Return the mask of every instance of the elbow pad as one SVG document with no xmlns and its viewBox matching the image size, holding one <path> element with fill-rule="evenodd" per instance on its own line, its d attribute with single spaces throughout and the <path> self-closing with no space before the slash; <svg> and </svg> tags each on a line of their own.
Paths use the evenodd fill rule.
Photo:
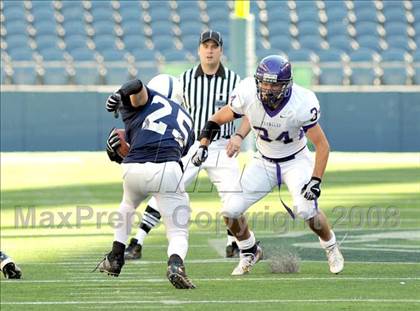
<svg viewBox="0 0 420 311">
<path fill-rule="evenodd" d="M 122 86 L 119 91 L 122 96 L 124 97 L 139 93 L 143 88 L 143 82 L 137 79 L 133 79 L 135 80 L 131 80 L 122 85 Z"/>
</svg>

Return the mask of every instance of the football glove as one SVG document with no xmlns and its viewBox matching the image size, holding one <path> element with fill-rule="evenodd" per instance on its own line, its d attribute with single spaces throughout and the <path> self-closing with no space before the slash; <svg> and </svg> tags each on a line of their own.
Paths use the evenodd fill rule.
<svg viewBox="0 0 420 311">
<path fill-rule="evenodd" d="M 310 181 L 304 185 L 301 191 L 301 194 L 308 200 L 314 200 L 319 198 L 321 193 L 320 184 L 321 186 L 321 179 L 317 177 L 312 176 Z"/>
<path fill-rule="evenodd" d="M 107 144 L 106 148 L 107 154 L 110 160 L 116 162 L 120 164 L 122 163 L 123 159 L 119 154 L 117 151 L 118 151 L 118 149 L 121 145 L 121 141 L 118 135 L 116 127 L 112 128 L 110 132 L 107 140 Z"/>
<path fill-rule="evenodd" d="M 191 159 L 192 163 L 196 166 L 199 166 L 207 159 L 208 155 L 208 150 L 207 146 L 203 145 L 200 145 L 200 146 Z"/>
<path fill-rule="evenodd" d="M 122 104 L 122 100 L 121 95 L 119 92 L 120 91 L 117 91 L 115 92 L 109 96 L 106 102 L 106 110 L 109 112 L 117 111 L 118 109 Z"/>
</svg>

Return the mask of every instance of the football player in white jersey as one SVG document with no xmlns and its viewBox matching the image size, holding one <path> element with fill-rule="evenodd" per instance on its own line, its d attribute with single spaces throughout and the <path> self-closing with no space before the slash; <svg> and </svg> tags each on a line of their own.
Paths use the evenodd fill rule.
<svg viewBox="0 0 420 311">
<path fill-rule="evenodd" d="M 328 223 L 326 216 L 319 208 L 317 200 L 321 194 L 320 185 L 326 167 L 329 154 L 329 143 L 318 121 L 320 116 L 319 102 L 313 92 L 293 83 L 291 65 L 287 59 L 277 55 L 272 55 L 264 58 L 257 67 L 255 76 L 244 79 L 231 94 L 230 104 L 214 114 L 203 129 L 200 138 L 201 146 L 193 157 L 193 163 L 198 166 L 206 159 L 207 147 L 222 124 L 241 116 L 247 117 L 255 134 L 257 151 L 251 162 L 246 167 L 240 182 L 242 193 L 232 193 L 224 203 L 223 210 L 224 219 L 228 227 L 235 236 L 241 252 L 239 265 L 233 270 L 232 275 L 241 275 L 248 272 L 262 257 L 262 250 L 256 241 L 254 234 L 248 228 L 244 214 L 248 208 L 268 194 L 276 186 L 280 187 L 282 183 L 286 184 L 293 199 L 293 210 L 284 205 L 293 218 L 297 215 L 305 220 L 313 231 L 318 235 L 321 247 L 325 249 L 331 273 L 338 273 L 343 270 L 344 260 L 337 243 L 336 238 Z M 308 137 L 316 148 L 315 164 L 307 147 Z M 249 133 L 238 133 L 243 137 Z"/>
</svg>

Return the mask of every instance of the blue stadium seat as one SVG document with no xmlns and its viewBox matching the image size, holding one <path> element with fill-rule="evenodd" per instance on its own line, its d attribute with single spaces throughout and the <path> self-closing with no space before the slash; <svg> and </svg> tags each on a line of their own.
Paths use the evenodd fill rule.
<svg viewBox="0 0 420 311">
<path fill-rule="evenodd" d="M 56 28 L 56 24 L 54 20 L 54 23 L 47 21 L 42 21 L 35 25 L 36 32 L 37 36 L 44 35 L 56 35 L 57 33 Z"/>
<path fill-rule="evenodd" d="M 143 50 L 134 50 L 129 52 L 134 56 L 136 61 L 138 62 L 147 61 L 147 62 L 154 61 L 152 62 L 156 61 L 156 55 L 155 51 L 147 49 Z"/>
<path fill-rule="evenodd" d="M 365 35 L 364 35 L 357 38 L 357 41 L 361 49 L 362 48 L 368 48 L 373 50 L 377 52 L 379 52 L 383 49 L 377 36 Z"/>
<path fill-rule="evenodd" d="M 125 12 L 131 11 L 138 12 L 136 13 L 140 16 L 142 12 L 141 9 L 140 3 L 137 1 L 120 1 L 119 3 L 120 7 L 119 9 L 120 13 Z"/>
<path fill-rule="evenodd" d="M 36 41 L 38 51 L 39 50 L 43 50 L 47 49 L 56 48 L 58 47 L 58 40 L 59 38 L 55 35 L 39 35 L 41 36 L 36 36 Z"/>
<path fill-rule="evenodd" d="M 127 64 L 116 64 L 118 65 L 105 64 L 106 72 L 105 80 L 106 84 L 111 85 L 120 85 L 131 79 L 131 77 L 129 73 Z"/>
<path fill-rule="evenodd" d="M 378 23 L 377 23 L 373 21 L 368 21 L 364 22 L 359 22 L 355 24 L 356 32 L 357 32 L 357 36 L 368 35 L 379 35 L 378 30 Z"/>
<path fill-rule="evenodd" d="M 387 37 L 387 42 L 389 46 L 390 49 L 398 48 L 403 49 L 406 51 L 409 51 L 414 50 L 414 46 L 410 46 L 409 40 L 407 36 L 401 35 L 395 35 Z"/>
<path fill-rule="evenodd" d="M 298 19 L 299 23 L 304 21 L 319 22 L 318 10 L 316 7 L 312 6 L 308 7 L 306 7 L 297 10 Z M 299 3 L 299 1 L 295 2 L 298 3 Z M 300 2 L 303 3 L 305 2 Z"/>
<path fill-rule="evenodd" d="M 8 2 L 8 5 L 5 5 L 3 11 L 3 13 L 6 19 L 6 21 L 11 21 L 9 22 L 15 21 L 19 21 L 21 22 L 26 21 L 26 15 L 23 6 L 19 7 L 9 7 L 9 3 L 11 2 Z"/>
<path fill-rule="evenodd" d="M 13 61 L 29 61 L 33 60 L 33 55 L 34 51 L 28 47 L 21 47 L 13 50 L 9 50 L 9 55 Z"/>
<path fill-rule="evenodd" d="M 144 24 L 141 22 L 137 20 L 130 20 L 126 21 L 124 20 L 123 24 L 122 22 L 122 27 L 124 34 L 124 36 L 129 35 L 145 36 L 143 31 L 144 27 Z"/>
<path fill-rule="evenodd" d="M 368 48 L 360 48 L 358 49 L 350 52 L 349 55 L 351 61 L 354 62 L 370 62 L 374 61 L 375 57 L 377 53 L 373 50 Z"/>
<path fill-rule="evenodd" d="M 93 17 L 93 21 L 95 22 L 104 21 L 113 22 L 113 10 L 112 10 L 108 8 L 98 7 L 92 6 L 91 13 Z"/>
<path fill-rule="evenodd" d="M 79 48 L 87 47 L 87 36 L 83 35 L 81 35 L 75 34 L 77 35 L 73 35 L 67 36 L 65 38 L 66 50 L 69 51 Z"/>
<path fill-rule="evenodd" d="M 385 11 L 384 14 L 386 21 L 386 23 L 391 22 L 399 22 L 406 21 L 406 14 L 404 11 L 398 10 L 391 10 L 389 11 Z"/>
<path fill-rule="evenodd" d="M 346 37 L 339 35 L 335 35 L 337 36 L 329 37 L 328 42 L 330 46 L 330 47 L 342 50 L 348 53 L 352 51 L 353 50 L 351 46 L 350 39 L 350 38 L 346 36 Z"/>
<path fill-rule="evenodd" d="M 14 35 L 9 35 L 7 36 L 5 41 L 7 42 L 9 50 L 24 47 L 29 48 L 28 41 L 29 39 L 30 38 L 23 34 L 18 34 Z"/>
<path fill-rule="evenodd" d="M 178 12 L 180 16 L 181 21 L 179 22 L 192 21 L 201 22 L 200 14 L 197 14 L 198 10 L 198 8 L 193 6 L 189 6 L 182 9 L 178 9 Z"/>
<path fill-rule="evenodd" d="M 289 50 L 292 48 L 291 45 L 291 37 L 287 34 L 278 34 L 271 36 L 270 35 L 270 40 L 271 48 L 275 49 L 279 49 L 285 51 Z M 259 39 L 258 43 L 262 42 Z"/>
<path fill-rule="evenodd" d="M 305 36 L 299 37 L 299 41 L 302 48 L 314 51 L 316 52 L 323 49 L 322 45 L 321 45 L 323 41 L 321 37 L 319 36 L 314 36 L 308 35 L 310 36 Z"/>
<path fill-rule="evenodd" d="M 183 50 L 165 50 L 161 52 L 166 62 L 183 61 L 188 61 L 187 55 L 187 51 Z"/>
<path fill-rule="evenodd" d="M 348 25 L 349 24 L 345 21 L 341 20 L 336 20 L 338 21 L 332 21 L 327 23 L 326 26 L 329 39 L 330 37 L 339 36 L 347 36 L 348 34 L 348 29 L 347 31 Z"/>
<path fill-rule="evenodd" d="M 182 37 L 182 41 L 184 48 L 185 49 L 193 54 L 195 54 L 197 51 L 198 46 L 199 42 L 199 36 L 197 35 L 190 35 L 188 36 L 184 36 Z"/>
<path fill-rule="evenodd" d="M 79 20 L 70 20 L 72 21 L 67 21 L 69 22 L 64 21 L 63 26 L 65 30 L 67 36 L 79 34 L 77 35 L 87 35 L 86 29 L 83 21 Z"/>
<path fill-rule="evenodd" d="M 387 85 L 405 85 L 407 81 L 407 72 L 405 66 L 401 65 L 400 66 L 384 67 L 385 66 L 382 67 L 383 71 L 383 75 L 381 80 L 382 84 Z"/>
<path fill-rule="evenodd" d="M 111 49 L 115 47 L 115 36 L 111 34 L 109 35 L 105 35 L 95 36 L 94 38 L 95 48 L 97 51 L 101 51 L 107 49 Z"/>
<path fill-rule="evenodd" d="M 108 35 L 114 34 L 115 30 L 115 25 L 112 21 L 100 20 L 101 21 L 96 21 L 93 23 L 93 27 L 95 31 L 95 36 Z"/>
<path fill-rule="evenodd" d="M 291 50 L 287 51 L 287 55 L 289 60 L 293 63 L 294 62 L 312 62 L 316 60 L 316 55 L 313 51 L 305 49 L 301 48 L 303 49 L 295 50 Z"/>
<path fill-rule="evenodd" d="M 353 0 L 354 9 L 355 11 L 364 10 L 368 10 L 366 9 L 372 10 L 376 10 L 376 7 L 374 1 L 370 0 L 366 1 L 367 0 L 355 0 L 354 2 Z"/>
<path fill-rule="evenodd" d="M 174 26 L 172 22 L 168 20 L 163 21 L 163 20 L 155 22 L 152 21 L 151 25 L 153 33 L 153 37 L 162 35 L 166 35 L 172 33 L 173 27 Z"/>
<path fill-rule="evenodd" d="M 420 85 L 420 63 L 419 65 L 415 65 L 414 68 L 414 72 L 413 83 L 416 85 Z"/>
<path fill-rule="evenodd" d="M 355 12 L 357 23 L 362 22 L 368 22 L 377 21 L 377 13 L 375 9 L 375 11 L 370 9 L 366 10 L 362 10 L 358 11 Z"/>
<path fill-rule="evenodd" d="M 7 36 L 12 35 L 22 35 L 27 33 L 27 27 L 26 23 L 21 20 L 19 22 L 18 20 L 8 21 L 6 19 L 6 24 L 5 22 L 4 26 L 7 32 Z"/>
<path fill-rule="evenodd" d="M 413 62 L 415 62 L 420 63 L 420 49 L 418 49 L 412 54 Z"/>
<path fill-rule="evenodd" d="M 100 1 L 92 1 L 92 5 L 91 10 L 103 9 L 112 10 L 113 10 L 112 1 L 108 0 L 102 0 Z M 122 0 L 121 2 L 123 2 Z"/>
<path fill-rule="evenodd" d="M 54 15 L 54 11 L 52 8 L 46 10 L 44 9 L 37 12 L 33 12 L 34 18 L 34 19 L 33 23 L 36 28 L 39 23 L 50 23 L 50 24 L 55 26 L 56 22 Z"/>
<path fill-rule="evenodd" d="M 99 84 L 100 80 L 100 76 L 96 65 L 97 64 L 87 65 L 76 63 L 74 66 L 75 73 L 74 80 L 75 84 L 80 85 L 94 85 Z"/>
<path fill-rule="evenodd" d="M 198 37 L 201 32 L 205 29 L 203 24 L 201 22 L 191 21 L 184 21 L 186 22 L 181 22 L 180 25 L 179 24 L 182 34 L 182 36 L 194 35 Z"/>
<path fill-rule="evenodd" d="M 321 63 L 326 62 L 342 62 L 346 54 L 344 51 L 338 49 L 330 48 L 331 49 L 321 50 L 317 52 L 317 53 L 319 60 Z"/>
<path fill-rule="evenodd" d="M 407 36 L 407 24 L 403 22 L 386 22 L 384 26 L 386 32 L 386 36 L 403 35 Z"/>
<path fill-rule="evenodd" d="M 210 19 L 210 22 L 224 21 L 228 20 L 229 16 L 229 10 L 226 4 L 224 3 L 226 5 L 219 5 L 222 3 L 217 3 L 219 4 L 218 6 L 210 7 L 207 8 L 207 13 Z"/>
<path fill-rule="evenodd" d="M 105 49 L 100 51 L 100 53 L 106 62 L 109 61 L 125 61 L 126 53 L 124 53 L 124 51 L 115 48 L 113 49 Z"/>
<path fill-rule="evenodd" d="M 158 67 L 157 63 L 145 62 L 141 62 L 143 63 L 136 63 L 136 69 L 137 69 L 139 73 L 139 77 L 144 81 L 150 81 L 152 78 L 158 74 L 159 74 Z"/>
<path fill-rule="evenodd" d="M 165 9 L 158 7 L 157 9 L 156 7 L 153 9 L 148 11 L 152 19 L 152 23 L 153 22 L 170 21 L 170 12 L 166 7 Z M 149 3 L 154 3 L 153 1 Z"/>
<path fill-rule="evenodd" d="M 272 20 L 279 19 L 289 20 L 289 16 L 290 10 L 288 6 L 287 1 L 277 1 L 269 0 L 267 1 L 266 2 L 266 8 L 268 16 L 268 21 Z"/>
<path fill-rule="evenodd" d="M 82 19 L 85 12 L 85 11 L 81 4 L 81 1 L 63 1 L 63 6 L 61 10 L 61 14 L 62 13 L 64 17 L 64 21 L 71 20 L 75 20 Z M 64 5 L 64 2 L 69 2 L 74 3 L 71 5 Z"/>
<path fill-rule="evenodd" d="M 43 84 L 50 85 L 64 85 L 68 83 L 69 81 L 69 77 L 67 72 L 64 66 L 54 66 L 46 65 L 42 68 L 44 69 L 44 73 L 42 77 L 43 83 Z"/>
<path fill-rule="evenodd" d="M 153 41 L 155 50 L 159 51 L 164 50 L 174 49 L 176 48 L 175 45 L 173 38 L 173 36 L 169 35 L 158 35 L 153 37 Z"/>
<path fill-rule="evenodd" d="M 124 40 L 125 48 L 126 50 L 131 52 L 137 50 L 142 50 L 147 49 L 145 42 L 145 38 L 140 36 L 140 37 L 136 35 L 127 35 L 129 36 L 124 36 Z"/>
<path fill-rule="evenodd" d="M 140 10 L 132 10 L 134 9 L 128 10 L 121 10 L 120 12 L 122 19 L 122 24 L 124 24 L 127 22 L 131 21 L 135 21 L 143 24 L 143 18 L 141 14 L 142 13 L 138 11 Z"/>
<path fill-rule="evenodd" d="M 324 85 L 342 85 L 345 77 L 344 74 L 343 69 L 341 65 L 336 65 L 338 66 L 321 66 L 320 69 L 319 84 Z"/>
<path fill-rule="evenodd" d="M 372 67 L 356 67 L 352 66 L 352 73 L 350 79 L 352 85 L 372 85 L 375 83 L 376 75 Z"/>
<path fill-rule="evenodd" d="M 277 18 L 279 19 L 274 18 L 272 19 L 268 19 L 267 25 L 268 29 L 272 32 L 275 32 L 277 35 L 280 31 L 283 34 L 289 34 L 289 32 L 290 20 L 285 18 Z"/>
<path fill-rule="evenodd" d="M 308 21 L 303 21 L 298 24 L 299 36 L 305 36 L 309 35 L 316 36 L 320 36 L 319 27 L 320 24 L 318 22 Z"/>
<path fill-rule="evenodd" d="M 86 47 L 82 47 L 80 48 L 76 48 L 70 51 L 69 52 L 75 61 L 95 61 L 95 55 L 93 50 L 89 49 Z"/>
<path fill-rule="evenodd" d="M 402 49 L 394 48 L 395 49 L 390 49 L 386 50 L 381 53 L 381 60 L 384 62 L 402 62 L 406 61 L 407 57 L 407 53 L 406 51 Z"/>
<path fill-rule="evenodd" d="M 20 66 L 14 66 L 13 69 L 13 84 L 26 84 L 30 85 L 37 84 L 38 82 L 38 77 L 35 68 L 36 66 L 34 62 L 32 65 Z"/>
<path fill-rule="evenodd" d="M 47 49 L 41 50 L 39 52 L 43 58 L 44 61 L 62 61 L 66 60 L 64 58 L 63 51 L 57 48 L 54 48 L 52 47 Z"/>
<path fill-rule="evenodd" d="M 339 7 L 335 7 L 329 8 L 327 7 L 326 11 L 328 19 L 328 23 L 335 21 L 340 21 L 347 20 L 347 16 L 348 14 L 347 9 Z"/>
</svg>

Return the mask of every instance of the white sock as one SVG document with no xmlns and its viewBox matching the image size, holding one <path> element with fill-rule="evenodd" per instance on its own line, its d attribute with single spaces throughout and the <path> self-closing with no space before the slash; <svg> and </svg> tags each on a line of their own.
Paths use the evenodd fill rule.
<svg viewBox="0 0 420 311">
<path fill-rule="evenodd" d="M 168 259 L 171 255 L 176 254 L 181 257 L 184 262 L 184 260 L 187 254 L 188 248 L 188 238 L 187 236 L 183 236 L 179 235 L 181 236 L 175 236 L 170 239 L 167 251 Z"/>
<path fill-rule="evenodd" d="M 145 237 L 149 234 L 147 233 L 143 230 L 144 229 L 139 228 L 135 237 L 136 240 L 137 238 L 137 244 L 143 245 Z"/>
<path fill-rule="evenodd" d="M 235 236 L 227 235 L 227 244 L 225 245 L 232 245 L 233 242 L 236 242 L 236 238 L 234 237 Z"/>
<path fill-rule="evenodd" d="M 252 231 L 250 231 L 250 237 L 248 239 L 240 241 L 239 240 L 237 241 L 238 247 L 241 251 L 242 250 L 248 249 L 254 246 L 256 242 L 255 237 Z"/>
<path fill-rule="evenodd" d="M 323 249 L 327 249 L 335 245 L 336 243 L 336 238 L 334 233 L 331 229 L 331 236 L 332 236 L 330 240 L 329 241 L 325 241 L 320 238 L 319 237 L 320 244 Z"/>
<path fill-rule="evenodd" d="M 134 217 L 135 208 L 123 202 L 122 202 L 118 211 L 119 215 L 120 216 L 118 221 L 114 223 L 115 228 L 114 235 L 114 241 L 117 241 L 125 245 L 127 245 L 127 240 L 129 235 L 131 231 L 132 221 L 133 215 Z"/>
</svg>

